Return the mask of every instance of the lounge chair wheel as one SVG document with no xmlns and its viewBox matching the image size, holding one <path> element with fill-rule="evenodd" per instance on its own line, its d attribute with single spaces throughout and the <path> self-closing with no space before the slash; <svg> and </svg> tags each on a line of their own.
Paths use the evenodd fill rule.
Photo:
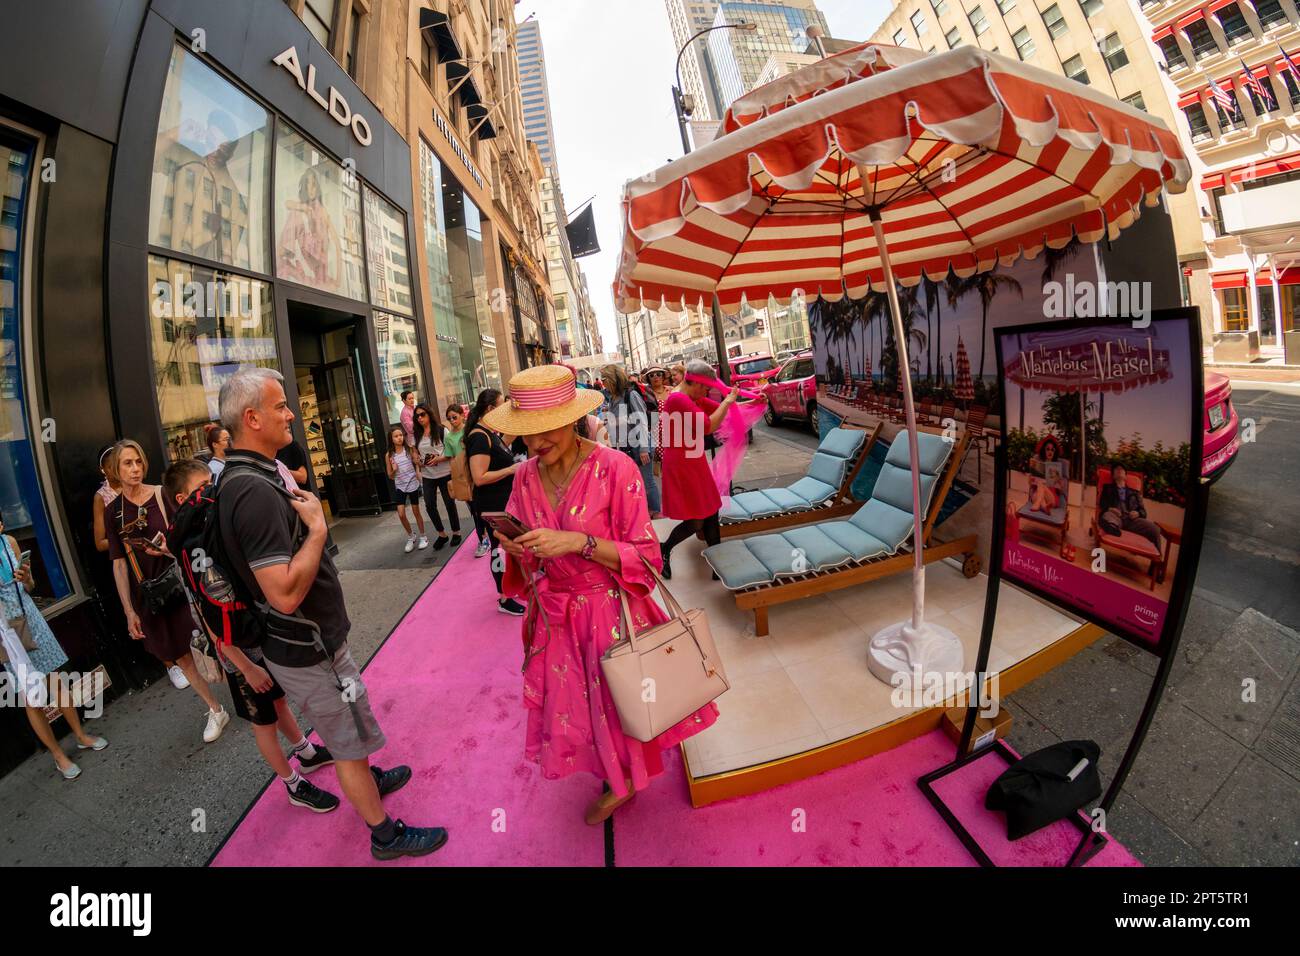
<svg viewBox="0 0 1300 956">
<path fill-rule="evenodd" d="M 981 558 L 977 554 L 971 553 L 964 556 L 962 567 L 962 573 L 967 578 L 974 578 L 980 573 L 982 566 Z"/>
</svg>

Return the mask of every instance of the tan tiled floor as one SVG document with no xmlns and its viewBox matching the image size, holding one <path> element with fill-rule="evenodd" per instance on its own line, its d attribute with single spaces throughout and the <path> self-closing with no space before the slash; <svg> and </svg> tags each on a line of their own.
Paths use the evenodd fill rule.
<svg viewBox="0 0 1300 956">
<path fill-rule="evenodd" d="M 708 568 L 698 556 L 704 545 L 692 538 L 678 547 L 673 556 L 673 593 L 684 606 L 705 608 L 732 688 L 717 701 L 722 718 L 710 729 L 690 739 L 685 746 L 692 773 L 697 776 L 719 773 L 795 754 L 889 723 L 916 710 L 891 703 L 892 688 L 873 677 L 867 669 L 866 648 L 875 631 L 908 617 L 911 607 L 911 577 L 904 574 L 770 609 L 770 636 L 755 637 L 752 613 L 740 612 L 721 583 L 710 581 Z M 1001 590 L 990 669 L 999 671 L 1037 652 L 1074 630 L 1079 623 L 1008 585 Z M 965 579 L 956 565 L 942 562 L 927 567 L 926 618 L 957 633 L 967 651 L 966 667 L 973 667 L 978 645 L 987 578 Z M 663 535 L 675 522 L 656 523 Z"/>
</svg>

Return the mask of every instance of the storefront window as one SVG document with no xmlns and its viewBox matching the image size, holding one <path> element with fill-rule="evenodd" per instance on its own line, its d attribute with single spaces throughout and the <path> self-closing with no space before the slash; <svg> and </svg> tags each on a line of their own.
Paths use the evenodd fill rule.
<svg viewBox="0 0 1300 956">
<path fill-rule="evenodd" d="M 149 242 L 154 245 L 262 273 L 267 272 L 265 235 L 267 191 L 269 118 L 267 112 L 179 45 L 173 49 L 158 128 L 151 188 Z"/>
<path fill-rule="evenodd" d="M 423 389 L 418 338 L 414 320 L 402 316 L 376 311 L 375 319 L 378 359 L 389 424 L 399 422 L 402 407 L 401 394 L 406 391 L 414 391 L 419 401 L 428 403 L 430 397 Z"/>
<path fill-rule="evenodd" d="M 151 342 L 157 403 L 171 461 L 191 456 L 203 447 L 203 426 L 219 418 L 218 397 L 222 383 L 240 369 L 255 366 L 279 368 L 270 287 L 268 283 L 156 256 L 149 257 Z"/>
<path fill-rule="evenodd" d="M 497 347 L 490 318 L 494 291 L 488 289 L 484 258 L 481 213 L 449 170 L 424 141 L 420 141 L 420 153 L 425 255 L 436 339 L 436 361 L 444 393 L 440 402 L 471 402 L 484 387 L 501 388 Z"/>
<path fill-rule="evenodd" d="M 361 199 L 357 177 L 314 146 L 281 120 L 276 139 L 275 195 L 276 276 L 363 302 L 366 298 L 361 229 Z"/>
<path fill-rule="evenodd" d="M 407 253 L 405 226 L 401 212 L 367 187 L 364 194 L 364 204 L 371 301 L 376 307 L 399 310 L 408 314 L 412 313 L 410 270 Z"/>
<path fill-rule="evenodd" d="M 444 392 L 439 401 L 444 407 L 451 402 L 467 403 L 476 397 L 470 393 L 471 381 L 463 374 L 462 353 L 458 322 L 453 302 L 441 163 L 427 144 L 420 139 L 421 198 L 424 228 L 424 245 L 427 273 L 427 285 L 430 295 L 435 336 L 434 355 L 438 379 Z"/>
<path fill-rule="evenodd" d="M 37 588 L 32 595 L 38 606 L 47 607 L 72 592 L 52 529 L 35 460 L 35 447 L 25 381 L 21 307 L 23 272 L 22 256 L 27 196 L 31 178 L 32 156 L 31 143 L 0 131 L 0 355 L 3 361 L 0 367 L 0 515 L 3 519 L 3 533 L 16 539 L 21 551 L 32 551 L 31 565 Z M 57 423 L 47 419 L 38 426 L 43 430 L 57 427 Z"/>
<path fill-rule="evenodd" d="M 1245 331 L 1249 329 L 1248 301 L 1244 289 L 1231 288 L 1221 290 L 1223 310 L 1224 331 Z"/>
</svg>

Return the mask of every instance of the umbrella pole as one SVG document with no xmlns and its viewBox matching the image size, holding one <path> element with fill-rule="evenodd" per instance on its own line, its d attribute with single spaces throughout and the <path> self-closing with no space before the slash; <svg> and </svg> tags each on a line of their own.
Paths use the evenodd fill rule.
<svg viewBox="0 0 1300 956">
<path fill-rule="evenodd" d="M 917 437 L 915 412 L 910 374 L 910 362 L 899 302 L 879 209 L 871 208 L 869 214 L 884 272 L 884 279 L 896 342 L 900 382 L 902 386 L 912 477 L 914 528 L 913 608 L 911 624 L 913 631 L 920 631 L 924 622 L 924 604 L 925 570 L 923 556 L 923 518 L 921 500 L 919 462 L 919 442 Z"/>
<path fill-rule="evenodd" d="M 913 495 L 914 566 L 913 571 L 913 605 L 911 619 L 885 627 L 872 637 L 868 650 L 868 667 L 874 677 L 896 688 L 910 686 L 914 691 L 928 681 L 939 679 L 948 687 L 950 681 L 964 679 L 964 651 L 958 637 L 946 628 L 924 621 L 925 571 L 923 549 L 924 533 L 920 486 L 919 445 L 910 373 L 910 362 L 899 303 L 879 209 L 873 206 L 868 211 L 882 263 L 896 342 L 907 430 Z M 864 183 L 868 177 L 866 170 L 858 167 Z"/>
</svg>

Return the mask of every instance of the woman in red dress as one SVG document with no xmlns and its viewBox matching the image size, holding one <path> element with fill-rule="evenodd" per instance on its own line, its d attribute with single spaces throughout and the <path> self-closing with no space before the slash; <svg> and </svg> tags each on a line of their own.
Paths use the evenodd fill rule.
<svg viewBox="0 0 1300 956">
<path fill-rule="evenodd" d="M 717 379 L 713 370 L 704 360 L 694 359 L 686 364 L 683 381 L 668 396 L 660 409 L 660 430 L 662 498 L 661 509 L 664 516 L 680 520 L 661 547 L 664 578 L 671 578 L 670 553 L 677 544 L 694 534 L 702 534 L 708 545 L 718 544 L 721 539 L 718 515 L 722 502 L 705 453 L 704 437 L 720 426 L 730 406 L 736 402 L 739 392 L 735 387 L 719 404 L 706 397 L 709 385 Z"/>
</svg>

